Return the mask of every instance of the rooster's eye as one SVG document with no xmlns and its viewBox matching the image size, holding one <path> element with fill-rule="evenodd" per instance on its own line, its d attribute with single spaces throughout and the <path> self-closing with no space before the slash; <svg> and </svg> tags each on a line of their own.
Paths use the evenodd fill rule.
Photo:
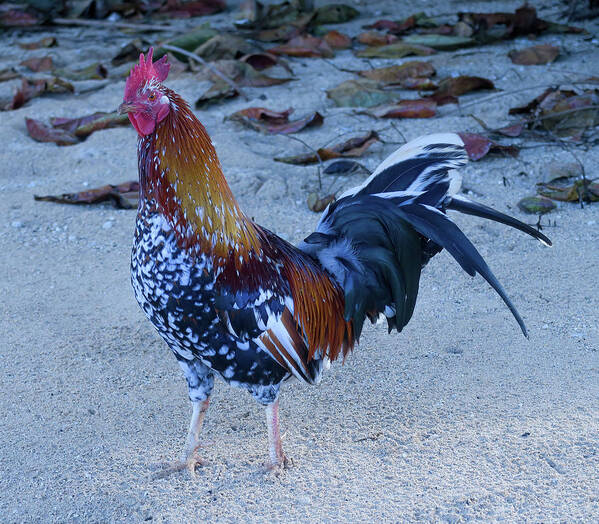
<svg viewBox="0 0 599 524">
<path fill-rule="evenodd" d="M 148 100 L 153 101 L 157 98 L 156 97 L 155 93 L 150 93 L 148 97 Z"/>
</svg>

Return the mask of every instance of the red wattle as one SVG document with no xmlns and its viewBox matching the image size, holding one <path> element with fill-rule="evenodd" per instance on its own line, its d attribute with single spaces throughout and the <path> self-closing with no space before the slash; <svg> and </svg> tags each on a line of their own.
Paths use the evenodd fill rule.
<svg viewBox="0 0 599 524">
<path fill-rule="evenodd" d="M 129 113 L 129 119 L 139 135 L 144 136 L 148 135 L 154 131 L 155 127 L 155 123 L 153 119 L 147 117 L 142 114 Z"/>
</svg>

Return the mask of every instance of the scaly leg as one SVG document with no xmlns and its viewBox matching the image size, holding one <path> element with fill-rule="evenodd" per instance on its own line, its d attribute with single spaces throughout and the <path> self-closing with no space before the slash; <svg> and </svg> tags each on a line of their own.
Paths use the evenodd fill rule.
<svg viewBox="0 0 599 524">
<path fill-rule="evenodd" d="M 266 406 L 266 416 L 268 432 L 269 453 L 270 461 L 267 465 L 267 470 L 272 471 L 276 473 L 280 473 L 282 469 L 286 469 L 290 464 L 283 451 L 279 427 L 278 404 L 278 398 L 275 402 Z"/>
<path fill-rule="evenodd" d="M 199 457 L 198 450 L 201 446 L 200 435 L 206 412 L 209 406 L 209 398 L 203 401 L 192 401 L 193 409 L 186 444 L 180 461 L 173 463 L 164 470 L 157 474 L 154 478 L 165 478 L 171 474 L 182 470 L 187 469 L 192 477 L 195 478 L 195 471 L 197 466 L 207 464 L 204 460 Z"/>
</svg>

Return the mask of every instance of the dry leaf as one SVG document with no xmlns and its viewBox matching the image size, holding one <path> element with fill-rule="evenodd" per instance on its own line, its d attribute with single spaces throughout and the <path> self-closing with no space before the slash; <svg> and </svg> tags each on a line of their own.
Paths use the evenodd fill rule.
<svg viewBox="0 0 599 524">
<path fill-rule="evenodd" d="M 377 118 L 430 118 L 436 115 L 437 104 L 434 100 L 428 99 L 418 99 L 414 100 L 402 100 L 396 104 L 372 108 L 366 113 Z"/>
<path fill-rule="evenodd" d="M 350 37 L 335 30 L 331 30 L 323 36 L 323 40 L 333 49 L 337 49 L 341 50 L 350 48 L 352 44 L 351 38 Z"/>
<path fill-rule="evenodd" d="M 58 145 L 65 146 L 77 144 L 81 141 L 67 130 L 55 128 L 37 120 L 25 118 L 27 130 L 30 136 L 35 140 L 39 142 L 54 142 Z"/>
<path fill-rule="evenodd" d="M 209 15 L 223 11 L 226 7 L 226 0 L 197 0 L 193 1 L 169 0 L 158 10 L 162 13 L 167 13 L 170 17 L 185 18 Z"/>
<path fill-rule="evenodd" d="M 54 47 L 58 45 L 58 43 L 55 37 L 46 37 L 38 41 L 26 43 L 18 43 L 19 47 L 26 50 L 33 50 L 43 48 Z"/>
<path fill-rule="evenodd" d="M 28 101 L 45 93 L 61 93 L 74 92 L 74 88 L 71 84 L 55 77 L 44 79 L 29 79 L 23 78 L 21 86 L 17 91 L 11 101 L 3 106 L 0 110 L 4 111 L 17 109 L 21 107 Z"/>
<path fill-rule="evenodd" d="M 370 47 L 356 53 L 356 56 L 364 58 L 400 58 L 412 55 L 425 56 L 437 53 L 434 49 L 429 47 L 410 44 L 400 41 L 388 45 L 371 47 Z"/>
<path fill-rule="evenodd" d="M 517 147 L 502 145 L 480 134 L 460 132 L 458 134 L 464 143 L 466 151 L 470 159 L 474 161 L 479 160 L 491 152 L 501 152 L 509 154 L 511 156 L 517 156 L 519 151 Z"/>
<path fill-rule="evenodd" d="M 239 122 L 253 129 L 270 134 L 288 134 L 296 132 L 307 127 L 318 126 L 322 125 L 323 121 L 322 115 L 317 112 L 311 114 L 301 119 L 289 121 L 289 115 L 294 111 L 291 108 L 285 111 L 279 112 L 260 107 L 253 107 L 232 113 L 228 118 Z"/>
<path fill-rule="evenodd" d="M 84 140 L 95 131 L 129 125 L 129 120 L 127 115 L 120 115 L 115 112 L 113 113 L 96 112 L 96 113 L 82 117 L 74 118 L 67 118 L 57 117 L 51 118 L 50 126 L 36 120 L 26 118 L 26 124 L 30 136 L 36 140 L 42 142 L 54 142 L 61 146 L 76 144 Z"/>
<path fill-rule="evenodd" d="M 392 92 L 381 90 L 378 83 L 367 79 L 357 79 L 346 81 L 334 88 L 327 90 L 327 97 L 331 99 L 339 107 L 372 107 L 392 102 L 398 99 L 398 95 Z"/>
<path fill-rule="evenodd" d="M 435 69 L 429 62 L 415 61 L 411 61 L 400 65 L 395 65 L 388 67 L 359 71 L 359 75 L 380 83 L 386 85 L 393 85 L 395 84 L 402 85 L 404 81 L 416 78 L 425 78 L 435 75 Z"/>
<path fill-rule="evenodd" d="M 553 62 L 558 56 L 560 51 L 559 47 L 548 44 L 542 44 L 519 50 L 514 50 L 509 52 L 508 55 L 514 64 L 523 65 L 540 65 Z"/>
<path fill-rule="evenodd" d="M 280 54 L 297 57 L 313 57 L 330 58 L 334 56 L 334 52 L 325 40 L 309 35 L 307 36 L 298 36 L 292 39 L 286 44 L 274 47 L 268 50 L 271 53 L 279 55 Z"/>
<path fill-rule="evenodd" d="M 431 96 L 432 99 L 439 100 L 448 97 L 457 97 L 471 91 L 496 88 L 490 80 L 481 77 L 469 76 L 460 76 L 458 77 L 446 78 L 439 82 L 439 85 L 437 89 Z"/>
<path fill-rule="evenodd" d="M 34 195 L 34 199 L 38 201 L 47 201 L 60 203 L 81 205 L 82 204 L 94 204 L 109 201 L 118 209 L 133 209 L 137 207 L 137 203 L 139 196 L 139 181 L 130 181 L 117 185 L 108 185 L 93 189 L 83 191 L 76 193 L 67 193 L 59 195 L 54 195 L 40 196 Z"/>
<path fill-rule="evenodd" d="M 36 57 L 27 59 L 21 62 L 20 65 L 24 66 L 32 71 L 36 72 L 40 72 L 51 71 L 53 68 L 53 62 L 51 56 L 46 56 L 44 57 Z"/>
<path fill-rule="evenodd" d="M 344 142 L 331 147 L 321 148 L 317 150 L 318 155 L 315 153 L 310 153 L 288 157 L 280 157 L 273 159 L 276 161 L 298 165 L 308 165 L 335 158 L 344 157 L 357 157 L 362 156 L 367 149 L 375 142 L 379 140 L 378 134 L 374 131 L 370 131 L 368 134 L 350 139 Z"/>
<path fill-rule="evenodd" d="M 373 47 L 378 47 L 390 44 L 395 42 L 399 39 L 397 36 L 390 34 L 383 34 L 376 31 L 369 31 L 360 33 L 357 37 L 358 42 L 365 45 Z"/>
<path fill-rule="evenodd" d="M 547 213 L 553 210 L 557 207 L 555 203 L 550 199 L 543 196 L 531 196 L 521 199 L 518 203 L 518 207 L 523 211 L 530 214 L 539 214 L 539 215 Z"/>
</svg>

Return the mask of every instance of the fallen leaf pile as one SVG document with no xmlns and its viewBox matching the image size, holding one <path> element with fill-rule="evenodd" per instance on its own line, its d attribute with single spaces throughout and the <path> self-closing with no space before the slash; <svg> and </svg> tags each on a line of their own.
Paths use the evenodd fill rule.
<svg viewBox="0 0 599 524">
<path fill-rule="evenodd" d="M 108 61 L 62 67 L 60 41 L 55 37 L 25 38 L 17 43 L 24 55 L 0 72 L 0 82 L 21 81 L 11 98 L 0 99 L 0 111 L 17 110 L 36 97 L 50 95 L 63 99 L 80 90 L 78 82 L 104 86 L 107 78 L 121 80 L 126 64 L 137 62 L 139 55 L 153 45 L 155 60 L 168 53 L 172 77 L 186 72 L 197 81 L 195 108 L 204 110 L 238 96 L 249 100 L 270 100 L 261 90 L 278 85 L 291 94 L 304 66 L 311 62 L 350 73 L 324 92 L 321 100 L 327 107 L 352 108 L 341 110 L 338 114 L 367 115 L 376 123 L 396 126 L 389 119 L 429 119 L 455 111 L 446 104 L 464 105 L 464 95 L 480 100 L 475 93 L 495 91 L 495 81 L 441 66 L 444 53 L 525 37 L 531 39 L 549 34 L 582 33 L 582 29 L 538 18 L 535 7 L 526 4 L 512 12 L 467 12 L 436 16 L 418 13 L 399 19 L 380 19 L 351 34 L 339 26 L 361 15 L 354 7 L 340 2 L 315 6 L 313 0 L 244 1 L 238 9 L 235 25 L 228 28 L 192 21 L 183 32 L 174 29 L 172 18 L 196 18 L 226 10 L 226 0 L 149 0 L 48 2 L 43 0 L 17 0 L 0 6 L 0 28 L 31 27 L 54 23 L 70 24 L 72 20 L 93 19 L 82 24 L 130 23 L 123 31 L 138 30 L 141 36 L 133 37 Z M 516 156 L 528 137 L 577 141 L 585 140 L 599 123 L 599 89 L 564 87 L 549 87 L 527 104 L 508 111 L 515 118 L 496 130 L 489 127 L 478 116 L 472 115 L 484 129 L 484 133 L 460 132 L 470 159 L 478 161 L 490 154 Z M 25 126 L 32 139 L 62 146 L 79 144 L 95 131 L 128 124 L 128 118 L 111 113 L 97 113 L 78 118 L 52 118 L 49 123 L 26 117 Z M 286 135 L 330 123 L 326 108 L 308 110 L 299 118 L 290 118 L 293 108 L 277 111 L 255 104 L 232 113 L 226 119 L 268 135 Z M 363 156 L 380 137 L 374 130 L 330 146 L 313 147 L 304 143 L 304 154 L 277 157 L 273 160 L 296 165 L 310 165 L 339 158 L 325 169 L 326 174 L 350 174 L 366 169 L 348 158 Z M 538 188 L 539 193 L 524 206 L 542 213 L 552 207 L 543 199 L 589 202 L 597 201 L 597 184 L 581 177 L 567 183 L 554 180 Z M 533 67 L 550 64 L 569 51 L 566 44 L 558 46 L 543 42 L 527 46 L 516 40 L 504 60 L 517 65 L 516 70 L 539 71 Z M 60 196 L 38 197 L 56 202 L 81 203 L 111 200 L 116 205 L 128 207 L 124 194 L 133 193 L 120 185 Z M 311 192 L 308 207 L 318 212 L 336 198 L 333 192 L 324 196 Z M 358 69 L 342 69 L 330 60 L 340 55 L 360 57 Z M 430 60 L 439 65 L 439 76 Z M 397 62 L 412 55 L 413 60 Z"/>
</svg>

